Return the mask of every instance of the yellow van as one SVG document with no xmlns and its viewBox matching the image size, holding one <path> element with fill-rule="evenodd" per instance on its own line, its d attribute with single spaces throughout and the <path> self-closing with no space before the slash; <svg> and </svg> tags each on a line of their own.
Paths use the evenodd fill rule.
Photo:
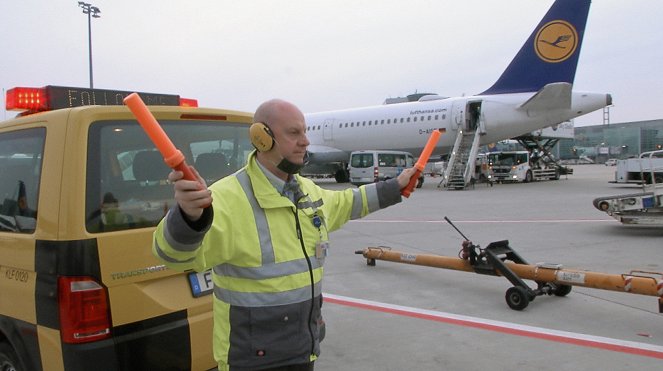
<svg viewBox="0 0 663 371">
<path fill-rule="evenodd" d="M 7 108 L 28 110 L 19 116 L 0 123 L 0 369 L 26 371 L 53 370 L 204 370 L 217 368 L 212 353 L 212 310 L 208 279 L 202 274 L 174 272 L 164 267 L 150 252 L 153 229 L 174 201 L 172 186 L 166 181 L 169 170 L 154 146 L 121 100 L 131 92 L 48 86 L 43 88 L 17 88 L 7 91 Z M 182 106 L 192 103 L 175 95 L 139 93 L 175 145 L 210 183 L 238 169 L 253 148 L 248 139 L 252 113 Z"/>
</svg>

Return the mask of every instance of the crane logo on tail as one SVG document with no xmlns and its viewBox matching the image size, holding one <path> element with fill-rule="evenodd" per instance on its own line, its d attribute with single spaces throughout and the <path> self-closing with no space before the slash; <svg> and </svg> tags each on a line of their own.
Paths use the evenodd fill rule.
<svg viewBox="0 0 663 371">
<path fill-rule="evenodd" d="M 578 44 L 578 35 L 575 27 L 566 21 L 559 20 L 555 20 L 545 24 L 537 33 L 534 42 L 534 48 L 538 56 L 543 60 L 550 63 L 556 63 L 561 62 L 569 58 L 576 51 Z"/>
</svg>

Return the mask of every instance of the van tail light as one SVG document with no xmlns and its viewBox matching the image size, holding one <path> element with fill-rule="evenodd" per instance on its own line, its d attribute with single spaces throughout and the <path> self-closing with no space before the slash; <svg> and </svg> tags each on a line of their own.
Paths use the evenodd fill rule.
<svg viewBox="0 0 663 371">
<path fill-rule="evenodd" d="M 100 340 L 110 337 L 110 316 L 107 290 L 91 277 L 58 277 L 58 284 L 59 312 L 60 318 L 61 336 L 64 343 L 82 343 Z"/>
<path fill-rule="evenodd" d="M 376 183 L 379 179 L 379 169 L 378 167 L 374 167 L 374 179 Z"/>
</svg>

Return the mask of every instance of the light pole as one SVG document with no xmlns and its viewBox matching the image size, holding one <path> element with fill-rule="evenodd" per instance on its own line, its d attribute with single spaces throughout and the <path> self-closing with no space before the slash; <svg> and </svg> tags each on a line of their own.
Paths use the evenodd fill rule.
<svg viewBox="0 0 663 371">
<path fill-rule="evenodd" d="M 92 50 L 91 27 L 91 19 L 92 17 L 96 18 L 100 18 L 100 9 L 92 4 L 79 1 L 78 6 L 83 9 L 83 14 L 87 14 L 88 18 L 88 27 L 89 49 L 89 66 L 90 84 L 90 88 L 93 88 L 93 79 L 92 56 Z"/>
</svg>

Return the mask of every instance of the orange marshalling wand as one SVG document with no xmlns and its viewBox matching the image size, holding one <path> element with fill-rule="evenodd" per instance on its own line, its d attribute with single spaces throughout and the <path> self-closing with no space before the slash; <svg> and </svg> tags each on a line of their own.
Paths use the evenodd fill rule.
<svg viewBox="0 0 663 371">
<path fill-rule="evenodd" d="M 184 175 L 184 179 L 196 181 L 197 178 L 186 163 L 185 158 L 181 151 L 177 149 L 137 93 L 132 93 L 122 100 L 128 107 L 134 115 L 141 126 L 163 156 L 165 163 L 171 168 L 178 171 L 182 171 Z"/>
<path fill-rule="evenodd" d="M 414 167 L 416 170 L 414 174 L 410 179 L 410 181 L 407 186 L 401 189 L 401 195 L 408 198 L 413 190 L 417 182 L 419 177 L 423 171 L 428 160 L 442 133 L 446 130 L 444 129 L 433 130 L 423 150 Z"/>
</svg>

